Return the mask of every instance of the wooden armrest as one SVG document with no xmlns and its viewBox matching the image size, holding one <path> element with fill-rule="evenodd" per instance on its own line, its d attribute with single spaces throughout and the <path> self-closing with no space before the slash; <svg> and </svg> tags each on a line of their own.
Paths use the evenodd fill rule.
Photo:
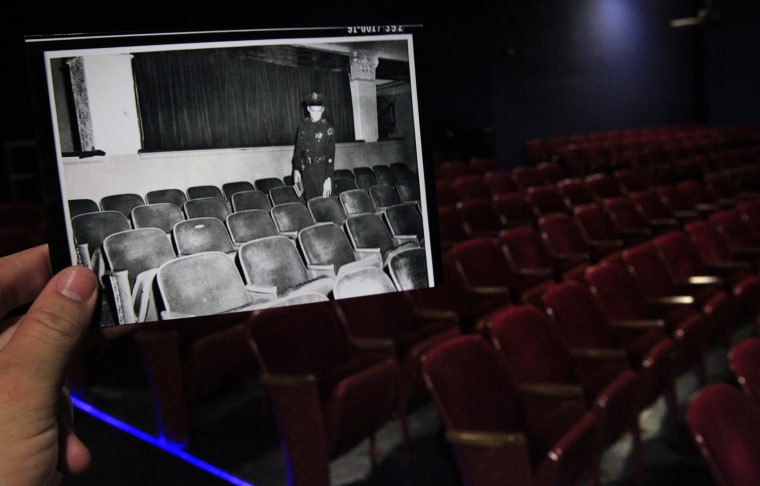
<svg viewBox="0 0 760 486">
<path fill-rule="evenodd" d="M 693 285 L 701 285 L 718 284 L 722 284 L 722 280 L 720 277 L 712 275 L 695 275 L 688 278 L 687 283 Z"/>
<path fill-rule="evenodd" d="M 619 360 L 627 360 L 627 355 L 624 349 L 606 348 L 585 348 L 581 349 L 575 349 L 570 351 L 571 357 L 578 359 L 584 359 L 604 361 Z"/>
<path fill-rule="evenodd" d="M 384 338 L 352 338 L 351 342 L 357 349 L 365 351 L 383 351 L 394 352 L 394 344 L 392 340 Z"/>
<path fill-rule="evenodd" d="M 523 433 L 517 432 L 513 433 L 505 432 L 496 432 L 465 430 L 451 430 L 446 432 L 446 438 L 450 443 L 463 446 L 496 448 L 499 447 L 526 447 L 526 439 Z"/>
<path fill-rule="evenodd" d="M 550 277 L 554 275 L 554 270 L 550 268 L 536 267 L 531 268 L 525 268 L 521 269 L 517 272 L 520 276 L 533 277 L 539 277 L 543 276 Z"/>
<path fill-rule="evenodd" d="M 582 387 L 579 385 L 555 383 L 537 383 L 533 384 L 524 384 L 518 386 L 518 390 L 524 394 L 538 397 L 551 398 L 584 398 L 584 393 Z"/>
<path fill-rule="evenodd" d="M 272 386 L 289 387 L 302 386 L 316 383 L 316 379 L 315 375 L 311 374 L 298 375 L 294 374 L 275 374 L 264 372 L 261 375 L 262 382 Z"/>
<path fill-rule="evenodd" d="M 591 246 L 596 248 L 605 247 L 622 247 L 624 243 L 619 239 L 614 239 L 612 240 L 589 240 L 588 243 Z"/>
<path fill-rule="evenodd" d="M 666 322 L 662 319 L 632 319 L 628 320 L 616 320 L 611 323 L 615 328 L 635 330 L 640 330 L 661 329 L 666 327 Z"/>
<path fill-rule="evenodd" d="M 508 287 L 496 286 L 478 286 L 472 287 L 469 290 L 471 293 L 479 296 L 502 295 L 509 295 L 509 291 Z"/>
<path fill-rule="evenodd" d="M 694 297 L 686 295 L 675 295 L 671 296 L 668 296 L 650 299 L 648 299 L 649 304 L 664 305 L 686 305 L 695 303 Z"/>
<path fill-rule="evenodd" d="M 419 308 L 414 310 L 414 315 L 419 318 L 426 320 L 448 320 L 454 323 L 458 324 L 460 319 L 457 313 L 453 311 L 449 310 L 439 309 L 431 309 Z"/>
<path fill-rule="evenodd" d="M 591 256 L 587 253 L 560 253 L 555 256 L 559 259 L 565 261 L 589 261 Z"/>
</svg>

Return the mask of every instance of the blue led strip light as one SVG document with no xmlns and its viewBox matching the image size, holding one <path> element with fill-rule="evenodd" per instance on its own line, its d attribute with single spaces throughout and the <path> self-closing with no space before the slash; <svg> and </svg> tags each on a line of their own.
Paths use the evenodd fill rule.
<svg viewBox="0 0 760 486">
<path fill-rule="evenodd" d="M 125 423 L 95 408 L 91 405 L 73 396 L 71 396 L 72 404 L 78 409 L 104 422 L 141 440 L 157 447 L 203 470 L 232 484 L 243 486 L 255 486 L 234 476 L 185 452 L 179 448 L 148 434 Z"/>
</svg>

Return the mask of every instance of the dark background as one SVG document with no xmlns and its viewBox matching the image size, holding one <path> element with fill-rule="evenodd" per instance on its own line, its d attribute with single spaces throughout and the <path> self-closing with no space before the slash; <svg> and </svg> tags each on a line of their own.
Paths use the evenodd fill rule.
<svg viewBox="0 0 760 486">
<path fill-rule="evenodd" d="M 493 155 L 501 167 L 508 168 L 524 163 L 523 150 L 525 139 L 648 126 L 699 123 L 714 125 L 756 124 L 760 117 L 760 55 L 760 3 L 755 0 L 715 0 L 714 6 L 722 18 L 707 25 L 675 29 L 668 26 L 670 19 L 694 15 L 703 3 L 698 0 L 554 0 L 485 2 L 477 1 L 424 5 L 398 1 L 373 2 L 281 2 L 277 4 L 212 2 L 196 6 L 189 4 L 165 5 L 143 2 L 69 2 L 44 6 L 30 2 L 15 2 L 6 6 L 2 21 L 4 81 L 3 154 L 0 199 L 38 199 L 34 149 L 23 149 L 23 142 L 34 138 L 34 124 L 25 58 L 24 35 L 81 32 L 113 33 L 203 29 L 420 23 L 425 25 L 424 67 L 428 74 L 423 80 L 424 118 L 430 122 L 427 134 L 442 158 Z M 5 152 L 22 141 L 13 160 L 21 160 L 9 173 Z"/>
</svg>

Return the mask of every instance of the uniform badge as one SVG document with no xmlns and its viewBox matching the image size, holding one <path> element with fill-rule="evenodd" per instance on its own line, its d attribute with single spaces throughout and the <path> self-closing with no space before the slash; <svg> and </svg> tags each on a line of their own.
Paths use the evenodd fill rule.
<svg viewBox="0 0 760 486">
<path fill-rule="evenodd" d="M 331 126 L 330 128 L 328 128 L 327 132 L 328 136 L 332 136 L 334 134 L 334 130 Z"/>
<path fill-rule="evenodd" d="M 320 142 L 323 137 L 323 133 L 321 132 L 317 132 L 315 135 L 316 140 Z"/>
</svg>

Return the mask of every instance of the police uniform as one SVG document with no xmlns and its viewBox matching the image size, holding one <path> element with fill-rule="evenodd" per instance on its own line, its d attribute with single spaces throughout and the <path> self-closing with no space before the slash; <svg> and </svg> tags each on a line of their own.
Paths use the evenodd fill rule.
<svg viewBox="0 0 760 486">
<path fill-rule="evenodd" d="M 335 146 L 335 136 L 334 129 L 328 121 L 323 118 L 314 123 L 308 116 L 299 124 L 295 145 L 292 166 L 294 171 L 300 171 L 304 189 L 304 196 L 306 200 L 323 194 L 323 185 L 325 180 L 332 177 L 334 170 Z M 318 93 L 312 93 L 306 101 L 306 106 L 323 105 L 323 97 Z"/>
</svg>

